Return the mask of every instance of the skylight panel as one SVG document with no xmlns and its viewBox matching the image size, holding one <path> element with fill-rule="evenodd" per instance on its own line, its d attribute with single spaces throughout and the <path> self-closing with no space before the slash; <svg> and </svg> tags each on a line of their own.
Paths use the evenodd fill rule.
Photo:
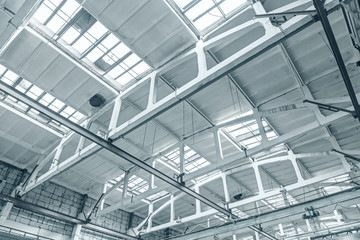
<svg viewBox="0 0 360 240">
<path fill-rule="evenodd" d="M 63 108 L 65 104 L 61 101 L 57 99 L 51 103 L 49 107 L 52 110 L 56 112 L 60 112 L 58 111 Z"/>
<path fill-rule="evenodd" d="M 78 123 L 87 117 L 73 108 L 67 105 L 63 102 L 43 90 L 37 86 L 26 80 L 18 76 L 18 75 L 7 69 L 4 66 L 0 65 L 0 68 L 3 72 L 2 76 L 0 79 L 2 81 L 13 87 L 43 105 L 57 112 L 76 123 Z M 26 104 L 8 95 L 2 98 L 4 102 L 19 110 L 25 114 L 30 116 L 36 120 L 49 125 L 62 133 L 66 133 L 70 130 L 68 128 L 59 123 L 49 119 L 40 113 L 36 110 L 31 108 Z"/>
<path fill-rule="evenodd" d="M 152 195 L 146 198 L 148 200 L 153 201 L 163 197 L 169 194 L 168 193 L 168 192 L 164 190 L 160 192 Z"/>
<path fill-rule="evenodd" d="M 227 21 L 232 15 L 240 10 L 243 5 L 244 7 L 248 0 L 175 0 L 175 2 L 182 12 L 183 15 L 190 20 L 195 27 L 202 33 L 203 33 L 209 29 L 214 28 L 219 23 Z"/>
<path fill-rule="evenodd" d="M 200 155 L 195 151 L 186 145 L 185 147 L 184 145 L 184 170 L 189 173 L 193 172 L 206 166 L 210 164 L 210 162 L 208 161 Z M 178 169 L 180 169 L 180 153 L 179 148 L 176 149 L 166 154 L 159 159 L 161 159 L 166 162 Z"/>
<path fill-rule="evenodd" d="M 246 218 L 250 216 L 237 208 L 233 208 L 232 207 L 231 212 L 241 218 Z"/>
<path fill-rule="evenodd" d="M 69 44 L 71 44 L 80 34 L 80 32 L 75 29 L 76 28 L 70 27 L 64 34 L 61 38 Z"/>
<path fill-rule="evenodd" d="M 243 5 L 246 1 L 247 0 L 228 0 L 224 1 L 220 0 L 216 0 L 219 4 L 220 9 L 227 15 L 231 13 Z"/>
<path fill-rule="evenodd" d="M 93 70 L 97 71 L 106 78 L 117 81 L 122 87 L 127 86 L 139 79 L 145 74 L 151 70 L 150 66 L 146 63 L 134 53 L 112 33 L 103 25 L 85 10 L 74 0 L 65 0 L 52 2 L 48 0 L 45 0 L 34 15 L 35 19 L 47 27 L 55 33 L 52 37 L 56 40 L 60 39 L 68 46 L 70 45 L 76 53 L 81 55 L 80 59 L 86 58 L 95 65 Z"/>
<path fill-rule="evenodd" d="M 3 66 L 1 64 L 0 66 L 0 75 L 3 75 L 7 69 Z"/>
<path fill-rule="evenodd" d="M 32 84 L 26 80 L 23 79 L 15 88 L 19 91 L 23 93 L 24 93 L 30 88 Z"/>
<path fill-rule="evenodd" d="M 75 49 L 81 54 L 85 52 L 95 41 L 94 39 L 93 42 L 88 39 L 88 37 L 83 36 L 81 37 L 72 45 L 74 49 Z"/>
<path fill-rule="evenodd" d="M 19 76 L 10 70 L 7 70 L 4 76 L 5 79 L 12 83 L 13 83 L 17 80 Z"/>
<path fill-rule="evenodd" d="M 117 80 L 120 84 L 124 86 L 125 85 L 129 83 L 130 81 L 134 79 L 134 77 L 130 74 L 126 72 L 127 73 L 125 73 L 118 78 Z"/>
<path fill-rule="evenodd" d="M 46 93 L 40 100 L 39 102 L 44 105 L 46 106 L 50 106 L 48 105 L 56 98 L 54 97 L 48 93 Z"/>
<path fill-rule="evenodd" d="M 253 148 L 261 144 L 262 138 L 262 137 L 260 133 L 259 127 L 255 119 L 253 120 L 252 120 L 237 124 L 225 128 L 225 132 L 226 131 L 231 135 L 242 145 L 249 149 Z M 268 139 L 269 141 L 278 137 L 274 130 L 270 127 L 266 120 L 262 120 L 262 124 L 266 135 Z"/>
</svg>

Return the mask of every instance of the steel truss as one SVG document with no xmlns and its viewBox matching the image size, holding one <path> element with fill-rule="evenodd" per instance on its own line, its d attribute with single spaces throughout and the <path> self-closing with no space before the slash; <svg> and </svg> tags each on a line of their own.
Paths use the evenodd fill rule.
<svg viewBox="0 0 360 240">
<path fill-rule="evenodd" d="M 151 181 L 157 176 L 172 186 L 196 198 L 197 215 L 182 219 L 182 222 L 190 221 L 197 218 L 209 216 L 219 212 L 238 218 L 234 214 L 198 194 L 200 186 L 215 178 L 221 178 L 224 184 L 225 196 L 229 199 L 226 187 L 227 176 L 232 170 L 220 174 L 192 186 L 193 190 L 168 177 L 151 166 L 157 155 L 147 159 L 148 163 L 144 163 L 113 145 L 112 143 L 147 122 L 210 85 L 233 70 L 244 65 L 298 32 L 311 25 L 316 20 L 311 16 L 297 16 L 282 25 L 282 31 L 264 19 L 255 19 L 234 28 L 210 40 L 205 39 L 198 42 L 196 47 L 168 64 L 153 72 L 125 91 L 81 126 L 74 124 L 3 84 L 0 83 L 1 89 L 67 126 L 82 136 L 78 143 L 78 147 L 73 156 L 60 163 L 58 160 L 64 146 L 75 136 L 74 131 L 63 138 L 58 146 L 46 157 L 39 161 L 29 178 L 19 189 L 19 195 L 22 195 L 82 161 L 91 155 L 105 148 L 122 157 L 136 165 L 127 175 L 133 174 L 141 168 L 152 174 Z M 339 112 L 327 117 L 317 115 L 318 121 L 299 128 L 270 141 L 266 140 L 266 134 L 261 132 L 264 142 L 259 146 L 239 154 L 235 159 L 222 159 L 219 135 L 224 127 L 251 119 L 257 119 L 260 131 L 262 127 L 261 118 L 286 111 L 295 111 L 302 108 L 314 108 L 306 104 L 294 104 L 261 111 L 254 108 L 254 114 L 212 127 L 204 131 L 213 132 L 218 154 L 218 160 L 209 166 L 190 174 L 183 176 L 183 181 L 188 182 L 197 177 L 218 169 L 226 170 L 241 159 L 245 159 L 252 155 L 270 150 L 281 143 L 285 143 L 313 130 L 324 127 L 330 123 L 345 117 L 351 112 L 351 108 L 347 108 L 345 112 Z M 270 158 L 249 164 L 248 168 L 254 168 L 259 190 L 259 195 L 230 204 L 230 209 L 247 203 L 265 199 L 279 194 L 279 188 L 265 193 L 259 172 L 262 164 L 279 161 L 286 161 L 290 160 L 299 182 L 285 187 L 286 192 L 320 182 L 327 179 L 346 173 L 350 171 L 350 165 L 345 158 L 341 158 L 343 168 L 318 177 L 311 178 L 305 180 L 301 174 L 297 158 L 328 155 L 343 152 L 338 145 L 333 147 L 339 152 L 307 153 L 298 156 L 289 151 L 288 156 L 277 158 Z M 156 87 L 159 76 L 193 57 L 197 57 L 198 71 L 198 76 L 161 100 L 156 102 Z M 256 28 L 261 28 L 265 29 L 265 34 L 256 41 L 210 69 L 206 66 L 205 52 L 209 49 L 233 38 L 240 34 L 244 34 Z M 132 119 L 117 127 L 118 119 L 122 102 L 139 87 L 150 83 L 150 88 L 147 108 Z M 113 105 L 113 111 L 107 135 L 104 139 L 86 129 L 90 122 Z M 153 211 L 146 231 L 150 232 L 176 225 L 174 217 L 168 223 L 153 227 L 150 220 L 162 209 Z M 168 186 L 151 189 L 151 183 L 148 191 L 135 197 L 136 201 L 164 190 L 172 190 Z M 130 199 L 124 199 L 121 203 L 99 210 L 97 214 L 105 214 L 129 203 Z M 124 182 L 120 181 L 99 197 L 98 203 L 102 202 L 107 196 Z M 280 10 L 288 11 L 309 2 L 305 0 L 290 4 Z M 260 3 L 256 2 L 253 7 L 257 14 L 266 14 Z M 202 213 L 200 209 L 200 200 L 214 208 Z M 45 174 L 38 176 L 39 171 L 50 161 L 52 167 Z M 330 12 L 340 6 L 335 1 L 331 1 L 326 5 Z M 163 152 L 185 144 L 189 140 L 185 139 Z M 179 195 L 173 195 L 167 205 L 173 206 L 176 199 Z M 88 146 L 84 147 L 85 137 L 94 142 Z M 346 102 L 350 99 L 344 98 L 336 101 Z M 324 98 L 325 102 L 333 101 Z M 266 235 L 255 228 L 254 230 Z M 123 199 L 127 196 L 123 194 Z M 353 96 L 350 97 L 353 102 Z"/>
</svg>

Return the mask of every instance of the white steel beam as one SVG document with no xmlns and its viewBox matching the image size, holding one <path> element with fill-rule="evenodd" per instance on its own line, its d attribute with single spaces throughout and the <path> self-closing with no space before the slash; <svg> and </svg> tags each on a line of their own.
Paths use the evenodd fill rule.
<svg viewBox="0 0 360 240">
<path fill-rule="evenodd" d="M 216 228 L 211 228 L 181 236 L 175 237 L 172 239 L 179 240 L 194 240 L 196 239 L 214 236 L 215 234 L 219 234 L 229 232 L 238 231 L 236 232 L 244 231 L 247 226 L 270 223 L 277 224 L 285 221 L 287 222 L 292 220 L 290 219 L 297 219 L 300 215 L 304 213 L 304 208 L 311 206 L 315 208 L 320 208 L 329 206 L 329 205 L 358 199 L 360 196 L 360 192 L 359 188 L 354 190 L 344 191 L 318 199 L 310 201 L 311 202 L 302 203 L 286 208 L 260 215 L 255 218 L 251 218 L 242 220 L 234 223 L 221 226 L 217 226 Z"/>
</svg>

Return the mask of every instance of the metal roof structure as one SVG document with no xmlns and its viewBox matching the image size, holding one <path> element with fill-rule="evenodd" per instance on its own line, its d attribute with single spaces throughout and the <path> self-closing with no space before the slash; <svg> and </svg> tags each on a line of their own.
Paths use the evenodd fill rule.
<svg viewBox="0 0 360 240">
<path fill-rule="evenodd" d="M 117 237 L 132 239 L 166 229 L 174 231 L 173 239 L 279 239 L 308 239 L 315 236 L 351 230 L 360 224 L 359 211 L 360 113 L 360 52 L 360 3 L 356 0 L 163 0 L 103 0 L 3 0 L 0 4 L 0 161 L 26 170 L 31 174 L 19 184 L 10 197 L 20 198 L 45 183 L 53 182 L 96 199 L 88 212 L 71 223 L 85 226 L 99 217 L 121 209 L 143 217 L 143 221 Z M 25 203 L 10 199 L 2 209 L 0 220 L 6 218 L 14 202 L 30 209 Z M 89 103 L 92 97 L 97 97 L 98 106 Z"/>
</svg>

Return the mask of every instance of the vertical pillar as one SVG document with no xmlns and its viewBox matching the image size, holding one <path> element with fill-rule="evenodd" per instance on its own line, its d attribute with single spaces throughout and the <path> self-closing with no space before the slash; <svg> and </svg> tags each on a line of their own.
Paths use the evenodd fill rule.
<svg viewBox="0 0 360 240">
<path fill-rule="evenodd" d="M 264 193 L 264 189 L 260 174 L 259 167 L 257 164 L 254 164 L 253 167 L 255 173 L 256 181 L 258 186 L 259 192 L 259 194 L 263 194 Z"/>
<path fill-rule="evenodd" d="M 153 189 L 154 185 L 153 184 L 153 179 L 154 175 L 149 173 L 149 180 L 148 178 L 149 186 L 149 190 Z M 152 156 L 149 160 L 149 165 L 153 167 L 154 159 Z"/>
<path fill-rule="evenodd" d="M 197 60 L 198 64 L 198 76 L 200 76 L 204 74 L 207 70 L 207 65 L 205 51 L 204 44 L 203 40 L 199 40 L 196 45 Z"/>
<path fill-rule="evenodd" d="M 174 196 L 175 195 L 171 194 L 170 199 L 171 203 L 170 201 L 170 222 L 174 221 L 175 219 L 175 215 L 174 200 Z"/>
<path fill-rule="evenodd" d="M 297 163 L 297 160 L 294 154 L 290 149 L 288 152 L 289 158 L 292 164 L 296 174 L 298 181 L 299 182 L 303 182 L 304 180 L 304 179 L 300 171 L 300 169 Z"/>
<path fill-rule="evenodd" d="M 79 153 L 81 149 L 83 149 L 85 142 L 85 138 L 82 136 L 81 136 L 79 141 L 78 144 L 76 151 L 76 153 Z M 89 129 L 91 122 L 89 119 L 87 119 L 84 124 L 84 127 L 87 129 Z"/>
<path fill-rule="evenodd" d="M 180 144 L 179 155 L 180 153 L 180 174 L 185 173 L 185 160 L 184 145 L 183 140 Z"/>
<path fill-rule="evenodd" d="M 228 188 L 226 174 L 223 174 L 221 175 L 223 184 L 225 199 L 227 205 L 230 201 L 230 198 Z"/>
<path fill-rule="evenodd" d="M 65 136 L 60 142 L 55 153 L 55 155 L 51 164 L 50 169 L 50 170 L 58 166 L 60 157 L 63 149 L 66 138 Z"/>
<path fill-rule="evenodd" d="M 105 197 L 101 200 L 100 205 L 100 210 L 103 210 L 104 209 Z M 103 194 L 105 194 L 107 190 L 107 182 L 106 182 L 103 187 Z"/>
<path fill-rule="evenodd" d="M 150 183 L 153 189 L 155 186 L 155 177 L 152 173 L 151 175 L 151 182 Z M 154 161 L 154 158 L 152 162 L 152 166 L 154 169 L 156 165 L 156 161 Z"/>
<path fill-rule="evenodd" d="M 150 76 L 150 86 L 148 100 L 148 104 L 147 106 L 149 107 L 155 104 L 156 103 L 157 95 L 157 74 L 156 72 L 152 72 Z"/>
<path fill-rule="evenodd" d="M 197 199 L 195 199 L 196 203 L 196 214 L 200 214 L 201 212 L 201 205 L 199 200 Z M 199 188 L 198 184 L 197 186 L 196 184 L 194 188 L 196 193 L 200 194 Z"/>
<path fill-rule="evenodd" d="M 310 223 L 309 219 L 304 220 L 306 221 L 306 225 L 307 225 L 308 232 L 312 232 L 313 231 Z"/>
<path fill-rule="evenodd" d="M 129 171 L 125 172 L 124 180 L 123 189 L 121 201 L 122 202 L 127 198 L 128 184 L 130 176 L 129 172 L 127 172 Z"/>
<path fill-rule="evenodd" d="M 149 232 L 151 227 L 152 227 L 152 216 L 150 216 L 148 220 L 147 232 Z M 153 202 L 149 203 L 148 214 L 149 215 L 153 213 L 153 203 L 151 203 Z"/>
<path fill-rule="evenodd" d="M 82 226 L 83 225 L 78 224 L 74 225 L 72 234 L 71 239 L 72 240 L 79 240 L 81 236 L 81 232 Z"/>
<path fill-rule="evenodd" d="M 117 123 L 118 121 L 119 115 L 121 108 L 122 100 L 120 96 L 121 95 L 117 96 L 114 102 L 114 105 L 110 121 L 108 129 L 110 131 L 116 128 L 117 127 Z"/>
<path fill-rule="evenodd" d="M 215 146 L 216 154 L 216 160 L 219 161 L 223 160 L 223 155 L 222 148 L 220 140 L 220 138 L 219 134 L 218 129 L 215 129 L 213 132 Z"/>
<path fill-rule="evenodd" d="M 284 236 L 284 232 L 283 225 L 280 223 L 279 225 L 278 223 L 280 235 L 283 236 Z"/>
<path fill-rule="evenodd" d="M 259 130 L 261 138 L 262 138 L 261 140 L 262 144 L 267 144 L 268 140 L 264 126 L 262 122 L 262 118 L 260 116 L 258 109 L 255 108 L 253 111 L 254 111 L 255 118 L 258 125 Z"/>
</svg>

